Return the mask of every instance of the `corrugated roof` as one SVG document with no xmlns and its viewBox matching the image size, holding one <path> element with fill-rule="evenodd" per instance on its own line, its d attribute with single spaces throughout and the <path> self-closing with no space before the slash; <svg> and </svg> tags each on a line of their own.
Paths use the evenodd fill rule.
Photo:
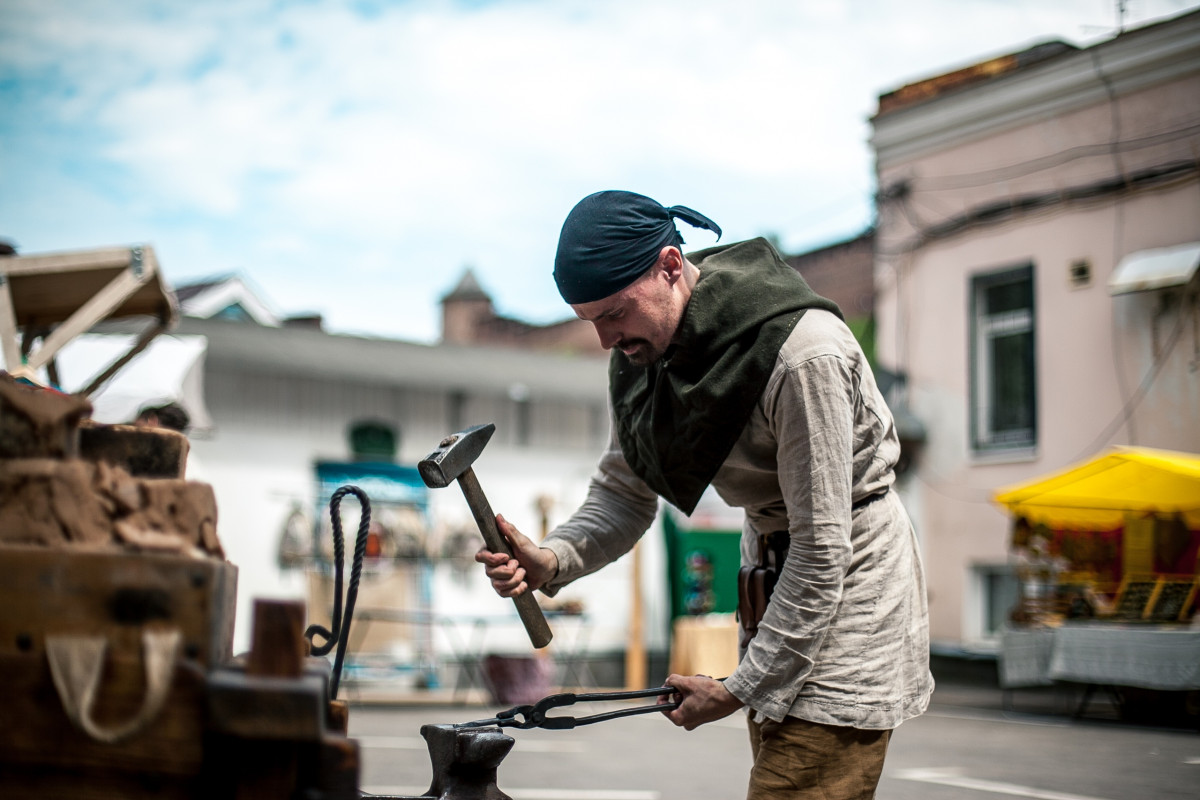
<svg viewBox="0 0 1200 800">
<path fill-rule="evenodd" d="M 184 318 L 177 329 L 178 333 L 201 334 L 208 338 L 207 364 L 216 368 L 250 369 L 274 373 L 406 386 L 438 390 L 506 393 L 516 383 L 528 388 L 532 398 L 567 398 L 574 401 L 603 402 L 607 395 L 607 360 L 590 356 L 573 356 L 504 348 L 440 344 L 428 345 L 390 339 L 333 334 L 306 328 L 273 328 L 221 320 Z"/>
</svg>

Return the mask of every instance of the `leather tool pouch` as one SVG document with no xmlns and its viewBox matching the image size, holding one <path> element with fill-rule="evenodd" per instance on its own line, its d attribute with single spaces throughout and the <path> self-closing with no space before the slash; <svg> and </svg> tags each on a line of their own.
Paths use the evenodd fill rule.
<svg viewBox="0 0 1200 800">
<path fill-rule="evenodd" d="M 739 641 L 740 647 L 745 648 L 756 634 L 786 557 L 790 536 L 785 530 L 759 536 L 759 557 L 757 565 L 740 567 L 738 577 L 738 608 L 737 617 L 741 628 Z"/>
</svg>

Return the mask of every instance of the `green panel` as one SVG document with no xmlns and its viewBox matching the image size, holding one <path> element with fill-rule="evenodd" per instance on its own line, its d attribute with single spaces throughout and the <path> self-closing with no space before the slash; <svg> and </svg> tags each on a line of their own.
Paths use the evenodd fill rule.
<svg viewBox="0 0 1200 800">
<path fill-rule="evenodd" d="M 740 564 L 740 531 L 693 530 L 678 526 L 668 512 L 663 517 L 663 527 L 666 540 L 668 581 L 670 591 L 671 619 L 698 613 L 733 613 L 737 607 L 737 575 Z"/>
<path fill-rule="evenodd" d="M 847 318 L 846 323 L 863 351 L 870 364 L 876 365 L 875 340 L 875 321 L 873 316 Z"/>
</svg>

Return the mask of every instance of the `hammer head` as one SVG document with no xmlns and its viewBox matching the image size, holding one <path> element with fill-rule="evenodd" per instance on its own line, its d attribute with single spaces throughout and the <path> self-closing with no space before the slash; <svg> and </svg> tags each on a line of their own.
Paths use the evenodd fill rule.
<svg viewBox="0 0 1200 800">
<path fill-rule="evenodd" d="M 428 488 L 444 488 L 469 469 L 485 447 L 496 429 L 493 423 L 481 424 L 444 438 L 435 451 L 418 463 L 418 470 Z"/>
</svg>

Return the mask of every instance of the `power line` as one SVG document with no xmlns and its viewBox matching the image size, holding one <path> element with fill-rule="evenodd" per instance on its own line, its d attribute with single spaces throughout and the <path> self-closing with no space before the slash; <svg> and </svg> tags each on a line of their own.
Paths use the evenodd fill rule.
<svg viewBox="0 0 1200 800">
<path fill-rule="evenodd" d="M 969 188 L 1024 176 L 1082 158 L 1100 155 L 1111 155 L 1114 149 L 1125 152 L 1167 143 L 1193 135 L 1200 132 L 1200 122 L 1187 127 L 1139 138 L 1115 142 L 1103 142 L 1075 147 L 1027 161 L 977 172 L 919 178 L 913 180 L 921 191 L 963 188 Z"/>
</svg>

